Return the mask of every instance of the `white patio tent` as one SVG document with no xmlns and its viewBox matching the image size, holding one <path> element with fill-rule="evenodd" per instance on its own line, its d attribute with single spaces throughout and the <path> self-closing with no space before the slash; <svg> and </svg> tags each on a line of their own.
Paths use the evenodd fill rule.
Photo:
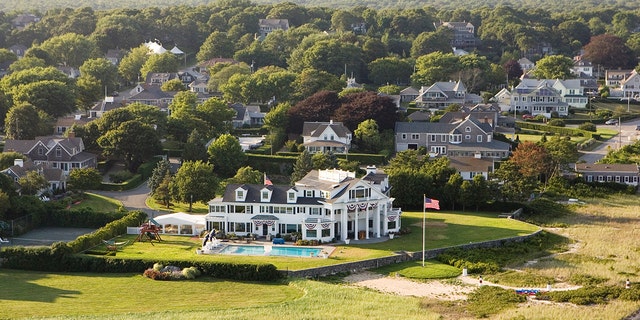
<svg viewBox="0 0 640 320">
<path fill-rule="evenodd" d="M 153 219 L 156 223 L 160 225 L 163 234 L 186 235 L 199 235 L 205 228 L 206 224 L 205 219 L 205 215 L 194 215 L 181 212 L 158 216 Z"/>
</svg>

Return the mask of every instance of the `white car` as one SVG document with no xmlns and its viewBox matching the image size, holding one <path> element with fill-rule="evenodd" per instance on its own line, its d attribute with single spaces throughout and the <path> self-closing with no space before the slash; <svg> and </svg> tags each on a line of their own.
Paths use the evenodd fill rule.
<svg viewBox="0 0 640 320">
<path fill-rule="evenodd" d="M 618 120 L 616 119 L 610 119 L 606 121 L 605 124 L 608 125 L 616 125 L 618 124 Z"/>
</svg>

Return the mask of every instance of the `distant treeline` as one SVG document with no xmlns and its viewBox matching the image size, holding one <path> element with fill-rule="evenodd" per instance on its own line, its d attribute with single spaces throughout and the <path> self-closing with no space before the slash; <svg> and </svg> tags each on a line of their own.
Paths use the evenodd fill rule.
<svg viewBox="0 0 640 320">
<path fill-rule="evenodd" d="M 458 8 L 468 10 L 484 7 L 508 6 L 521 9 L 528 8 L 542 9 L 554 12 L 568 12 L 580 10 L 598 9 L 635 10 L 640 8 L 640 0 L 623 1 L 619 0 L 535 0 L 462 0 L 456 1 L 440 0 L 325 0 L 320 2 L 313 0 L 254 0 L 255 4 L 273 4 L 285 2 L 294 3 L 298 5 L 313 7 L 322 6 L 322 7 L 341 8 L 364 7 L 380 9 L 390 8 L 401 9 L 431 7 L 450 10 Z M 7 12 L 39 12 L 43 13 L 50 9 L 61 8 L 73 8 L 90 7 L 96 10 L 108 10 L 120 8 L 137 9 L 149 7 L 167 7 L 180 5 L 195 6 L 224 2 L 232 4 L 246 2 L 242 0 L 151 0 L 141 1 L 119 0 L 49 0 L 45 1 L 39 0 L 22 0 L 18 1 L 0 1 L 0 11 Z"/>
</svg>

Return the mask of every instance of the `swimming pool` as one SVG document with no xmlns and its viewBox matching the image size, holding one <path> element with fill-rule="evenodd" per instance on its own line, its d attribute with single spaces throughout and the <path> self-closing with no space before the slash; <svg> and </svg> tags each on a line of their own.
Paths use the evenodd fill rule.
<svg viewBox="0 0 640 320">
<path fill-rule="evenodd" d="M 265 255 L 276 256 L 299 257 L 318 257 L 323 249 L 317 248 L 300 247 L 280 246 L 268 246 L 246 245 L 228 245 L 218 253 L 222 254 L 251 255 Z"/>
</svg>

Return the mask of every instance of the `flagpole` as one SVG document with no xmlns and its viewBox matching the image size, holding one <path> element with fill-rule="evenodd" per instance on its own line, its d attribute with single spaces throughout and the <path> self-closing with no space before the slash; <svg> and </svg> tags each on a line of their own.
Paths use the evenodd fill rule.
<svg viewBox="0 0 640 320">
<path fill-rule="evenodd" d="M 426 195 L 423 195 L 423 200 L 422 204 L 423 208 L 423 215 L 422 234 L 422 267 L 426 266 L 425 265 L 425 239 L 426 231 L 425 233 L 426 227 Z"/>
</svg>

